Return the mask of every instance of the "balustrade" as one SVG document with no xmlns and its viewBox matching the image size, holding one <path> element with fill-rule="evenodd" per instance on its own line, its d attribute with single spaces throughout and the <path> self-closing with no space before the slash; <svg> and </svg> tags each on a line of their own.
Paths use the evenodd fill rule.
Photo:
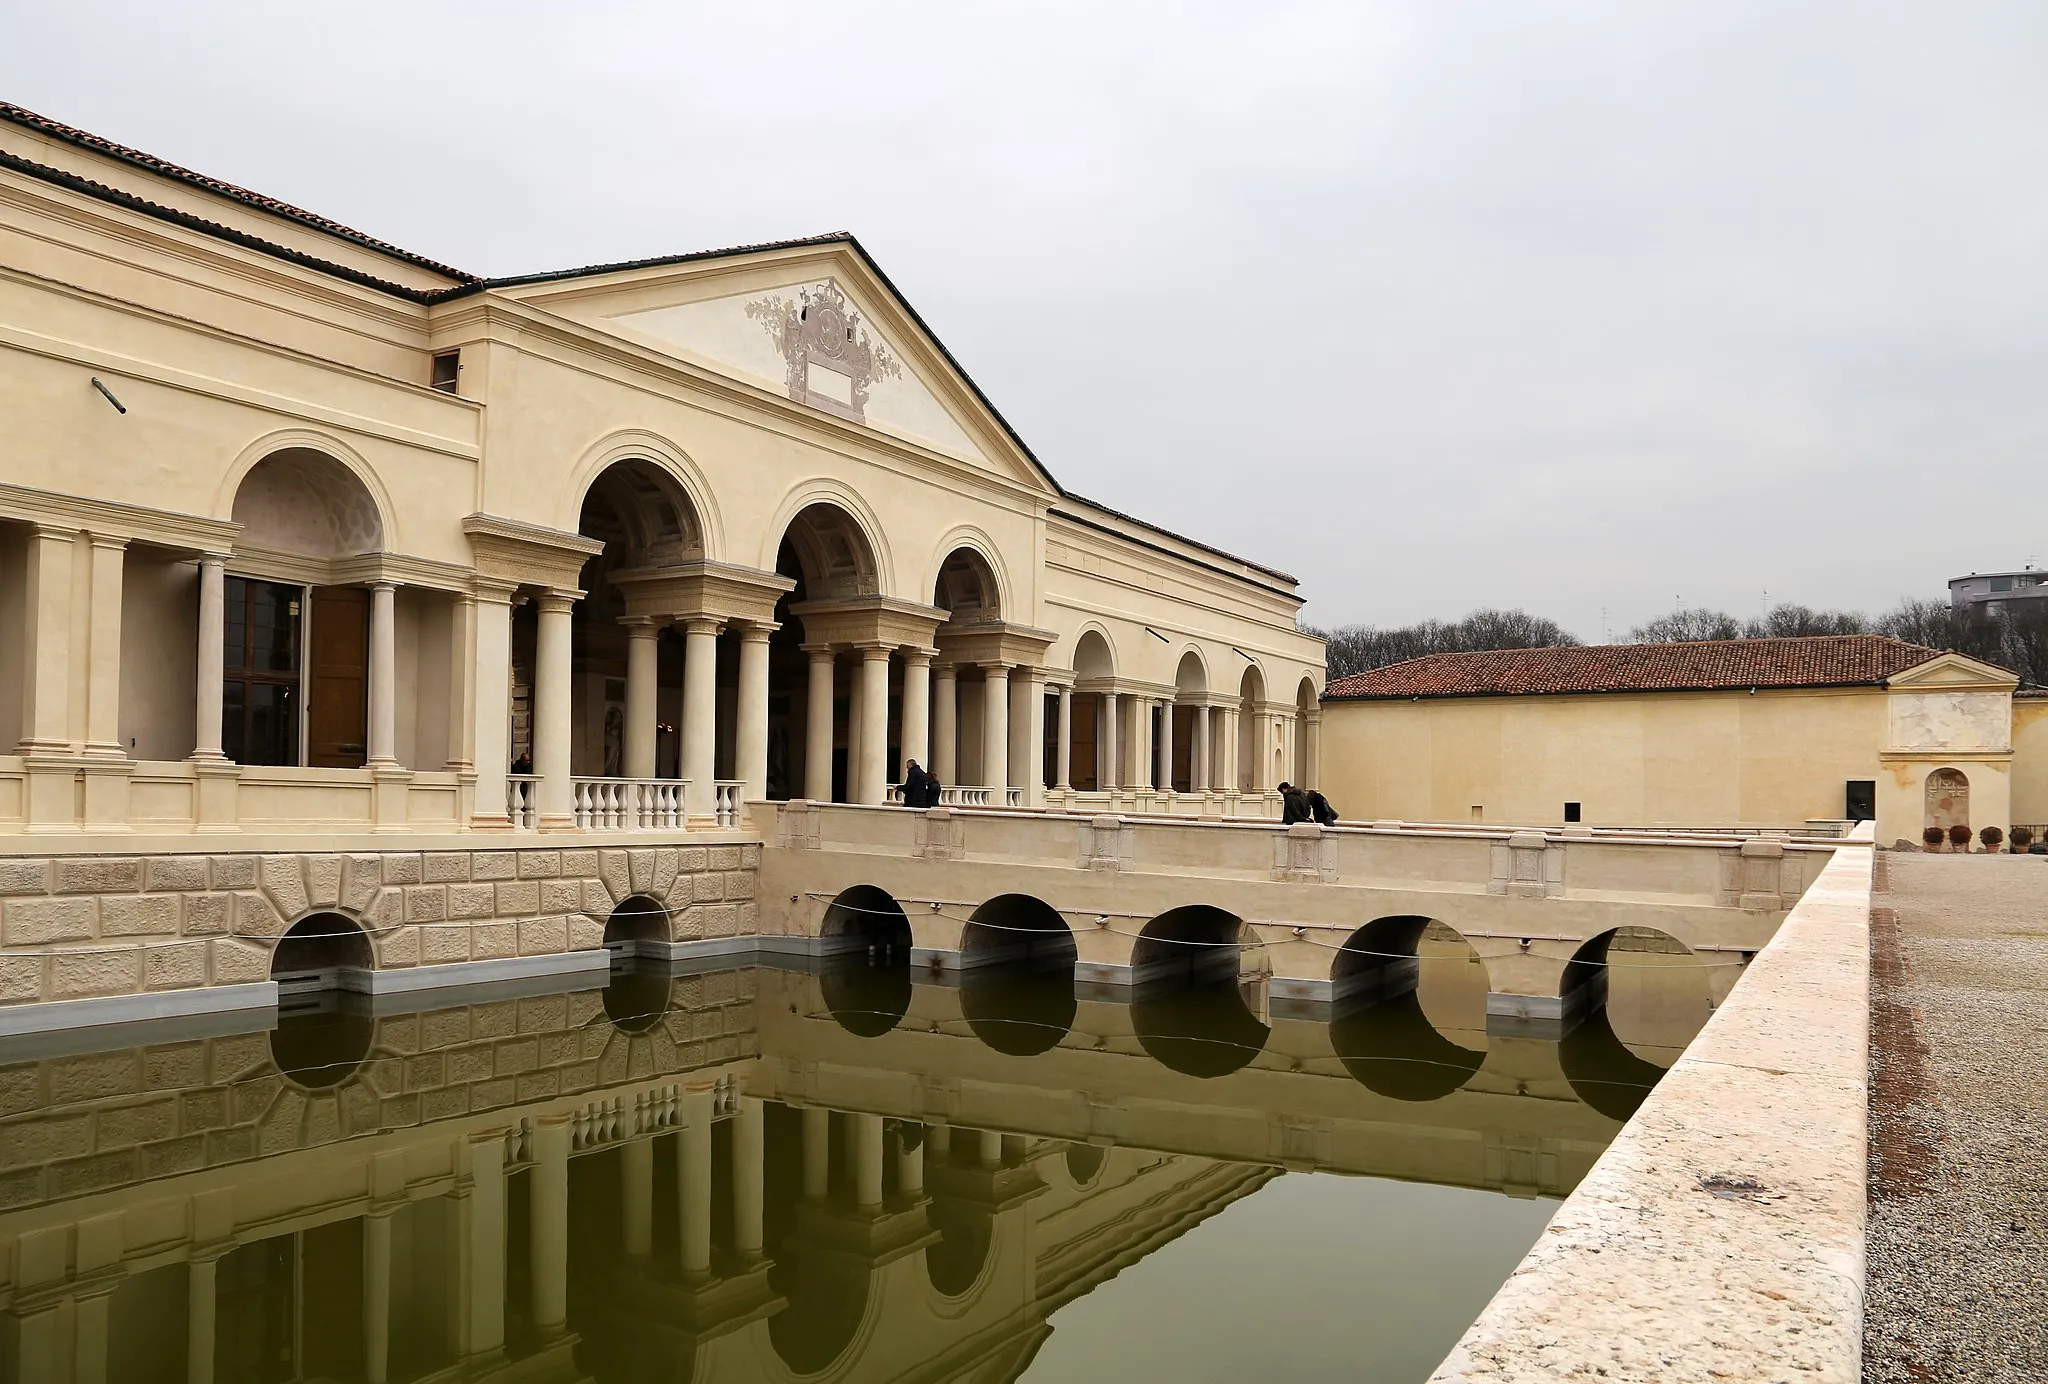
<svg viewBox="0 0 2048 1384">
<path fill-rule="evenodd" d="M 686 824 L 685 800 L 688 780 L 597 777 L 577 777 L 572 780 L 575 823 L 582 830 L 682 830 Z"/>
<path fill-rule="evenodd" d="M 520 830 L 531 830 L 537 827 L 539 775 L 507 774 L 507 815 L 513 828 Z"/>
<path fill-rule="evenodd" d="M 715 781 L 715 810 L 717 827 L 723 828 L 735 828 L 740 825 L 746 784 L 743 780 Z"/>
</svg>

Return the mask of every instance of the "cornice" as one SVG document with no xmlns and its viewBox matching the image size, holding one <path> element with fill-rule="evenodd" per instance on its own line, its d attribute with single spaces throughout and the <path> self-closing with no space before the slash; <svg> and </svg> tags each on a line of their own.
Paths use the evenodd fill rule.
<svg viewBox="0 0 2048 1384">
<path fill-rule="evenodd" d="M 461 527 L 470 540 L 475 556 L 476 575 L 483 579 L 539 586 L 558 592 L 577 591 L 583 565 L 604 548 L 597 540 L 495 515 L 474 512 L 463 519 Z"/>
<path fill-rule="evenodd" d="M 0 517 L 26 522 L 138 540 L 170 548 L 209 552 L 230 552 L 242 527 L 236 522 L 54 492 L 0 482 Z"/>
</svg>

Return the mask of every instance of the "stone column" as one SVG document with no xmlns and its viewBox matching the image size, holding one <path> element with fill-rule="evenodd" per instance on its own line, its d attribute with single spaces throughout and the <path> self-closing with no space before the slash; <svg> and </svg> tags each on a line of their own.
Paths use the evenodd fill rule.
<svg viewBox="0 0 2048 1384">
<path fill-rule="evenodd" d="M 1142 791 L 1152 788 L 1153 751 L 1151 725 L 1152 713 L 1152 700 L 1148 698 L 1133 698 L 1131 702 L 1131 735 L 1132 787 Z"/>
<path fill-rule="evenodd" d="M 1027 808 L 1042 808 L 1044 800 L 1043 740 L 1044 736 L 1044 698 L 1043 669 L 1026 666 L 1019 669 L 1011 684 L 1009 765 L 1011 782 L 1021 788 L 1021 805 Z"/>
<path fill-rule="evenodd" d="M 1002 1164 L 1003 1137 L 1000 1132 L 984 1130 L 979 1132 L 978 1141 L 978 1161 L 984 1167 L 996 1167 Z"/>
<path fill-rule="evenodd" d="M 848 1133 L 851 1146 L 856 1208 L 864 1214 L 878 1214 L 883 1208 L 884 1164 L 884 1123 L 881 1115 L 855 1114 L 848 1117 Z"/>
<path fill-rule="evenodd" d="M 805 789 L 804 796 L 812 801 L 829 803 L 832 799 L 834 732 L 834 653 L 830 646 L 805 645 L 804 650 L 809 658 Z"/>
<path fill-rule="evenodd" d="M 625 684 L 623 774 L 627 778 L 648 779 L 655 777 L 656 763 L 659 626 L 649 617 L 635 617 L 623 621 L 627 635 L 627 660 Z"/>
<path fill-rule="evenodd" d="M 957 667 L 948 663 L 936 667 L 932 733 L 933 737 L 931 769 L 944 787 L 954 786 L 957 775 L 957 747 L 958 741 L 957 718 Z"/>
<path fill-rule="evenodd" d="M 1237 708 L 1227 707 L 1222 710 L 1222 762 L 1221 773 L 1223 790 L 1230 793 L 1240 792 L 1242 788 L 1240 757 L 1241 746 L 1240 714 Z"/>
<path fill-rule="evenodd" d="M 651 1255 L 654 1184 L 653 1139 L 644 1136 L 627 1142 L 622 1149 L 622 1198 L 623 1250 L 630 1258 L 645 1259 Z"/>
<path fill-rule="evenodd" d="M 128 758 L 119 727 L 121 676 L 121 638 L 124 558 L 127 539 L 94 534 L 91 538 L 91 614 L 87 648 L 87 710 L 84 752 L 88 756 L 121 759 Z"/>
<path fill-rule="evenodd" d="M 380 580 L 370 585 L 369 672 L 367 768 L 395 768 L 397 677 L 395 623 L 395 583 Z"/>
<path fill-rule="evenodd" d="M 1210 706 L 1204 702 L 1197 707 L 1191 752 L 1191 778 L 1194 791 L 1207 793 L 1214 790 L 1215 784 L 1212 772 L 1212 734 Z"/>
<path fill-rule="evenodd" d="M 1248 728 L 1243 740 L 1250 747 L 1251 761 L 1242 767 L 1248 772 L 1249 786 L 1252 791 L 1262 793 L 1273 789 L 1277 782 L 1274 777 L 1274 750 L 1273 717 L 1264 709 L 1256 708 L 1249 713 Z"/>
<path fill-rule="evenodd" d="M 1310 788 L 1319 788 L 1319 757 L 1320 713 L 1312 710 L 1307 716 L 1304 728 L 1305 743 L 1303 756 L 1305 785 Z"/>
<path fill-rule="evenodd" d="M 740 630 L 735 743 L 735 776 L 745 782 L 744 799 L 749 802 L 765 801 L 767 794 L 769 679 L 769 641 L 775 625 L 751 622 Z"/>
<path fill-rule="evenodd" d="M 733 1175 L 733 1238 L 735 1250 L 743 1263 L 751 1264 L 763 1259 L 765 1195 L 765 1104 L 758 1098 L 741 1096 L 731 1122 L 731 1151 Z"/>
<path fill-rule="evenodd" d="M 225 646 L 225 554 L 202 553 L 199 564 L 199 603 L 196 678 L 196 712 L 194 761 L 222 763 Z"/>
<path fill-rule="evenodd" d="M 885 803 L 889 774 L 887 735 L 889 646 L 872 644 L 859 645 L 859 735 L 852 797 L 855 802 L 871 805 Z"/>
<path fill-rule="evenodd" d="M 109 1339 L 108 1333 L 113 1285 L 109 1284 L 98 1292 L 80 1293 L 74 1300 L 74 1378 L 75 1384 L 108 1384 Z"/>
<path fill-rule="evenodd" d="M 1171 698 L 1161 699 L 1157 751 L 1157 787 L 1163 792 L 1172 791 L 1174 782 L 1173 757 L 1175 700 Z"/>
<path fill-rule="evenodd" d="M 530 1138 L 533 1162 L 530 1171 L 530 1262 L 532 1322 L 544 1339 L 559 1336 L 566 1328 L 566 1292 L 568 1240 L 568 1164 L 572 1132 L 569 1115 L 543 1116 L 535 1122 Z"/>
<path fill-rule="evenodd" d="M 1064 792 L 1072 793 L 1071 765 L 1072 753 L 1072 704 L 1073 690 L 1070 685 L 1063 684 L 1058 687 L 1058 738 L 1056 771 L 1057 787 Z"/>
<path fill-rule="evenodd" d="M 820 1107 L 807 1107 L 802 1112 L 802 1141 L 803 1195 L 808 1201 L 823 1202 L 829 1194 L 831 1110 Z"/>
<path fill-rule="evenodd" d="M 476 774 L 474 817 L 478 827 L 509 827 L 507 785 L 511 756 L 511 620 L 514 589 L 510 585 L 478 583 L 475 598 L 475 658 L 470 674 L 474 686 L 470 740 Z"/>
<path fill-rule="evenodd" d="M 1009 715 L 1009 664 L 993 663 L 984 666 L 984 701 L 982 713 L 983 744 L 982 749 L 983 778 L 988 786 L 997 791 L 992 794 L 992 805 L 1001 806 L 1004 796 L 999 790 L 1008 783 Z"/>
<path fill-rule="evenodd" d="M 896 1158 L 898 1188 L 905 1197 L 914 1198 L 921 1196 L 923 1192 L 924 1149 L 921 1143 L 914 1147 L 900 1135 Z"/>
<path fill-rule="evenodd" d="M 708 1089 L 684 1094 L 681 1115 L 685 1122 L 678 1133 L 678 1201 L 680 1264 L 686 1281 L 701 1282 L 710 1276 L 711 1260 L 713 1093 Z"/>
<path fill-rule="evenodd" d="M 363 1309 L 364 1369 L 366 1384 L 388 1384 L 392 1271 L 392 1214 L 386 1213 L 365 1215 L 363 1227 Z"/>
<path fill-rule="evenodd" d="M 21 739 L 16 752 L 23 754 L 67 754 L 74 749 L 70 734 L 70 699 L 75 531 L 35 527 L 26 542 L 26 587 L 23 603 L 25 622 L 22 667 Z"/>
<path fill-rule="evenodd" d="M 454 593 L 450 600 L 448 750 L 444 767 L 452 771 L 474 770 L 475 766 L 474 716 L 472 701 L 475 690 L 476 625 L 477 603 L 473 593 Z"/>
<path fill-rule="evenodd" d="M 214 1376 L 217 1305 L 217 1258 L 192 1258 L 188 1263 L 187 1311 L 188 1315 L 186 1384 L 211 1384 Z"/>
<path fill-rule="evenodd" d="M 685 660 L 684 669 L 681 761 L 682 777 L 687 780 L 686 809 L 691 825 L 709 825 L 716 821 L 715 771 L 716 727 L 716 644 L 720 623 L 708 618 L 690 618 L 685 625 Z"/>
<path fill-rule="evenodd" d="M 910 648 L 904 651 L 901 728 L 901 755 L 906 762 L 913 759 L 928 769 L 932 767 L 929 742 L 930 678 L 934 649 Z M 902 770 L 902 766 L 891 766 L 891 777 L 895 778 Z"/>
<path fill-rule="evenodd" d="M 579 593 L 550 591 L 539 598 L 533 718 L 533 768 L 541 780 L 538 787 L 539 825 L 542 830 L 569 830 L 574 828 L 574 796 L 571 776 L 572 710 L 572 612 Z"/>
<path fill-rule="evenodd" d="M 470 1137 L 470 1192 L 468 1197 L 467 1306 L 466 1348 L 472 1357 L 492 1355 L 504 1346 L 504 1304 L 506 1283 L 507 1213 L 504 1164 L 506 1147 L 502 1130 Z"/>
<path fill-rule="evenodd" d="M 1098 751 L 1101 763 L 1098 786 L 1107 790 L 1120 786 L 1121 768 L 1119 749 L 1119 702 L 1115 692 L 1104 692 L 1100 699 L 1098 735 Z"/>
</svg>

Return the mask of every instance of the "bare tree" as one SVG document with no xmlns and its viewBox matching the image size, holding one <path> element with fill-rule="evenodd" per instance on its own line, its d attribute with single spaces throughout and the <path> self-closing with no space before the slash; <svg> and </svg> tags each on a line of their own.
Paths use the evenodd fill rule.
<svg viewBox="0 0 2048 1384">
<path fill-rule="evenodd" d="M 1572 646 L 1580 642 L 1554 621 L 1519 610 L 1480 609 L 1456 621 L 1427 620 L 1410 626 L 1387 628 L 1364 625 L 1343 626 L 1323 633 L 1327 641 L 1327 673 L 1332 679 L 1435 653 L 1467 652 L 1497 649 Z"/>
<path fill-rule="evenodd" d="M 1774 637 L 1801 637 L 1862 634 L 1870 632 L 1871 621 L 1861 613 L 1845 611 L 1817 611 L 1802 604 L 1788 603 L 1772 607 L 1765 615 L 1746 624 L 1743 637 L 1753 638 Z"/>
<path fill-rule="evenodd" d="M 1628 643 L 1666 643 L 1737 639 L 1744 637 L 1745 631 L 1741 622 L 1728 613 L 1704 608 L 1683 608 L 1631 630 Z"/>
</svg>

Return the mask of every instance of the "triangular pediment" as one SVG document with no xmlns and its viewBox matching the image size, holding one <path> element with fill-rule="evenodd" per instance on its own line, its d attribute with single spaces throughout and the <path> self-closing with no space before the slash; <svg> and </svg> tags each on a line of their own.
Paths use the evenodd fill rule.
<svg viewBox="0 0 2048 1384">
<path fill-rule="evenodd" d="M 1894 689 L 1936 690 L 1955 688 L 2009 689 L 2017 684 L 2016 676 L 2006 670 L 1958 653 L 1945 652 L 1891 677 L 1886 682 Z"/>
<path fill-rule="evenodd" d="M 817 411 L 1050 492 L 1058 488 L 852 241 L 838 241 L 798 251 L 746 251 L 558 278 L 501 290 L 537 306 Z"/>
</svg>

